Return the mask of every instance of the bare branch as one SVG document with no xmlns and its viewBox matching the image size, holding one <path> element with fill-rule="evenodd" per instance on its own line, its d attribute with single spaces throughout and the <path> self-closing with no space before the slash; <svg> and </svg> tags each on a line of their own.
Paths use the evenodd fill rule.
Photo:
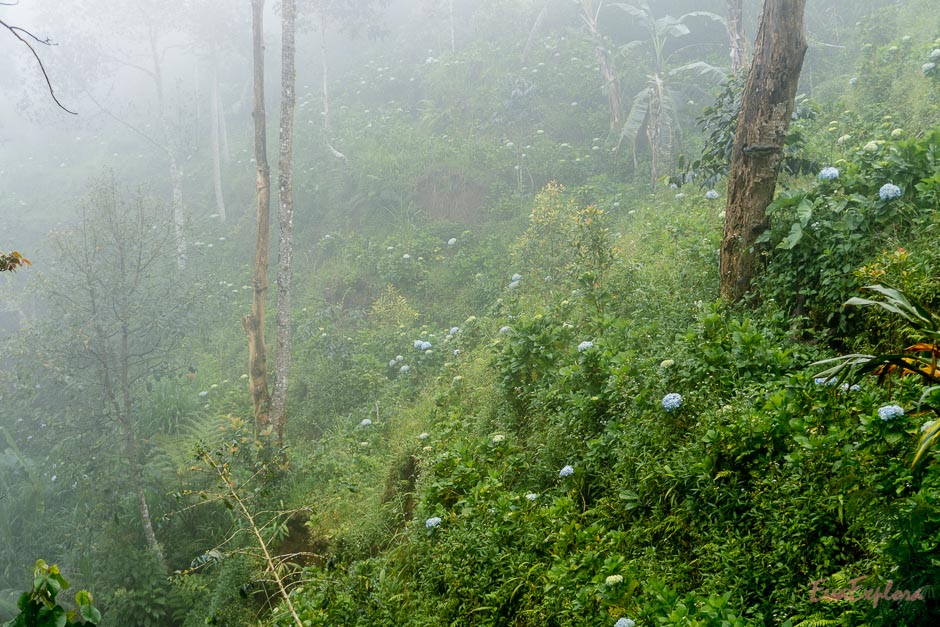
<svg viewBox="0 0 940 627">
<path fill-rule="evenodd" d="M 43 40 L 39 38 L 27 30 L 20 27 L 8 25 L 5 21 L 0 20 L 0 25 L 7 29 L 11 34 L 28 48 L 37 62 L 44 78 L 51 97 L 61 110 L 76 116 L 77 112 L 67 109 L 59 100 L 55 94 L 52 84 L 41 58 L 31 43 L 19 33 L 23 33 L 37 42 L 46 45 L 55 45 L 49 39 Z M 12 6 L 7 3 L 6 6 Z"/>
</svg>

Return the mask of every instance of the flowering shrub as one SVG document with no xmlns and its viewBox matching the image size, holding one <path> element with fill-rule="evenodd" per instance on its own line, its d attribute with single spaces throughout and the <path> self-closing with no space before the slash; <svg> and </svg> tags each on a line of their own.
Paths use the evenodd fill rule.
<svg viewBox="0 0 940 627">
<path fill-rule="evenodd" d="M 883 201 L 889 201 L 900 197 L 902 194 L 901 190 L 898 186 L 891 183 L 885 183 L 879 190 L 879 198 Z"/>
<path fill-rule="evenodd" d="M 904 416 L 904 409 L 898 405 L 888 405 L 878 408 L 878 417 L 883 421 L 887 421 Z"/>
<path fill-rule="evenodd" d="M 678 410 L 683 403 L 683 399 L 681 395 L 677 393 L 669 393 L 662 398 L 662 406 L 665 411 L 670 412 Z"/>
</svg>

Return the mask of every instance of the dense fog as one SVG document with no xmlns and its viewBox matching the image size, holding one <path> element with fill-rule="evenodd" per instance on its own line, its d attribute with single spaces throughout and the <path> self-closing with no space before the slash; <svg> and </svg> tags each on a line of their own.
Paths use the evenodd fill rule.
<svg viewBox="0 0 940 627">
<path fill-rule="evenodd" d="M 0 623 L 14 625 L 486 625 L 928 625 L 940 617 L 940 421 L 940 256 L 940 16 L 931 0 L 184 0 L 20 0 L 0 3 L 0 470 Z"/>
</svg>

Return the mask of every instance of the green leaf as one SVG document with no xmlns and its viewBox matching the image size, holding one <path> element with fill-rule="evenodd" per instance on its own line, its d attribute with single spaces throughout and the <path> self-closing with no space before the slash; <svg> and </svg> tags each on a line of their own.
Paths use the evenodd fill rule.
<svg viewBox="0 0 940 627">
<path fill-rule="evenodd" d="M 777 246 L 777 248 L 788 249 L 793 249 L 799 242 L 803 235 L 803 230 L 801 224 L 798 222 L 794 222 L 791 226 L 790 234 Z"/>
<path fill-rule="evenodd" d="M 83 619 L 87 622 L 96 625 L 101 621 L 101 612 L 91 604 L 80 605 L 80 613 Z"/>
<path fill-rule="evenodd" d="M 809 222 L 812 216 L 813 208 L 813 204 L 808 198 L 804 197 L 801 200 L 796 210 L 797 216 L 800 222 L 801 226 L 806 226 Z"/>
</svg>

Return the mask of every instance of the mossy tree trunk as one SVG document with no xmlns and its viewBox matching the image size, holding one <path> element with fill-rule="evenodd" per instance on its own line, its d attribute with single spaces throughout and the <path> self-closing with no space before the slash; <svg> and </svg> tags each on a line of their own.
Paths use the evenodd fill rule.
<svg viewBox="0 0 940 627">
<path fill-rule="evenodd" d="M 803 33 L 803 19 L 806 0 L 765 0 L 763 7 L 753 60 L 747 78 L 732 153 L 728 185 L 728 197 L 723 238 L 720 253 L 720 291 L 723 298 L 737 302 L 748 290 L 759 269 L 760 253 L 756 240 L 768 225 L 766 210 L 773 197 L 784 145 L 794 106 L 794 100 L 807 44 Z"/>
<path fill-rule="evenodd" d="M 295 36 L 296 0 L 282 0 L 282 59 L 279 170 L 279 250 L 277 284 L 275 378 L 271 407 L 270 419 L 277 436 L 278 443 L 283 445 L 287 396 L 291 366 L 291 330 L 290 307 L 291 301 L 293 212 L 292 189 L 292 168 L 295 95 Z"/>
<path fill-rule="evenodd" d="M 254 422 L 256 435 L 268 434 L 270 425 L 269 414 L 270 397 L 267 379 L 266 353 L 264 336 L 265 324 L 265 299 L 269 285 L 268 276 L 269 253 L 268 246 L 270 223 L 270 175 L 266 144 L 266 118 L 264 98 L 264 58 L 263 25 L 264 0 L 252 0 L 252 28 L 254 109 L 253 114 L 257 196 L 256 225 L 256 242 L 251 312 L 242 320 L 249 339 L 249 386 L 253 404 Z"/>
</svg>

